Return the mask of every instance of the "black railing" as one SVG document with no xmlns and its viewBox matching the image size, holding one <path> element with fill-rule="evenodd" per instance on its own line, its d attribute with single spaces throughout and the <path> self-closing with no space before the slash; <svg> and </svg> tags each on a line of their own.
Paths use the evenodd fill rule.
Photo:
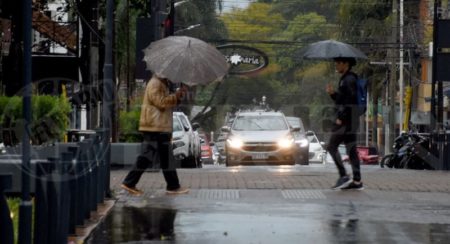
<svg viewBox="0 0 450 244">
<path fill-rule="evenodd" d="M 103 131 L 99 130 L 74 146 L 68 148 L 66 152 L 62 152 L 58 157 L 32 161 L 30 172 L 34 177 L 35 186 L 34 197 L 35 214 L 34 223 L 34 244 L 53 244 L 68 243 L 68 236 L 76 236 L 76 228 L 85 226 L 87 220 L 91 218 L 91 213 L 97 210 L 97 205 L 104 202 L 105 197 L 109 191 L 107 181 L 109 181 L 106 164 L 104 158 L 102 141 Z M 10 244 L 14 243 L 13 228 L 8 206 L 3 192 L 11 187 L 12 175 L 0 175 L 0 243 Z"/>
<path fill-rule="evenodd" d="M 0 174 L 0 243 L 5 244 L 14 244 L 14 238 L 13 225 L 9 208 L 3 191 L 10 189 L 12 185 L 12 174 Z"/>
</svg>

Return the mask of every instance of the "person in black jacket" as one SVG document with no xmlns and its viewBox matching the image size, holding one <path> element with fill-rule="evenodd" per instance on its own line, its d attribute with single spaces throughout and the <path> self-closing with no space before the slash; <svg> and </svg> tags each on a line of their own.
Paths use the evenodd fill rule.
<svg viewBox="0 0 450 244">
<path fill-rule="evenodd" d="M 351 68 L 356 64 L 356 60 L 353 58 L 334 58 L 336 71 L 342 75 L 339 81 L 337 90 L 335 90 L 331 84 L 327 84 L 326 91 L 334 101 L 336 118 L 331 129 L 332 134 L 329 141 L 328 150 L 336 165 L 340 175 L 333 189 L 354 189 L 361 190 L 363 189 L 363 185 L 361 181 L 360 164 L 356 147 L 357 132 L 359 125 L 359 117 L 357 111 L 357 82 L 358 78 L 356 74 L 351 72 Z M 352 167 L 353 179 L 347 174 L 340 154 L 337 147 L 342 143 L 345 144 L 347 152 Z"/>
</svg>

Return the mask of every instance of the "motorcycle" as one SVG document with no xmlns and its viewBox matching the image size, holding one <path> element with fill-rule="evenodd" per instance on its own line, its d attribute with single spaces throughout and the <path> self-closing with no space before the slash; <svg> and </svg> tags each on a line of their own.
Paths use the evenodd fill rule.
<svg viewBox="0 0 450 244">
<path fill-rule="evenodd" d="M 417 133 L 411 132 L 403 133 L 395 139 L 393 147 L 393 153 L 385 156 L 383 158 L 380 162 L 380 166 L 382 167 L 386 166 L 390 168 L 397 168 L 420 169 L 432 169 L 432 167 L 428 164 L 426 159 L 430 153 L 428 149 L 429 147 L 429 138 L 423 135 Z"/>
<path fill-rule="evenodd" d="M 407 154 L 409 145 L 407 145 L 410 140 L 410 133 L 408 133 L 404 132 L 396 138 L 395 138 L 393 146 L 393 153 L 384 156 L 380 162 L 380 165 L 383 169 L 385 165 L 386 166 L 390 168 L 400 168 L 400 164 L 404 156 Z"/>
<path fill-rule="evenodd" d="M 410 146 L 407 148 L 407 152 L 400 163 L 400 168 L 411 169 L 433 169 L 429 163 L 428 165 L 427 159 L 430 154 L 429 149 L 428 151 L 429 145 L 429 139 L 423 135 L 415 134 L 411 135 L 412 139 L 407 144 Z"/>
</svg>

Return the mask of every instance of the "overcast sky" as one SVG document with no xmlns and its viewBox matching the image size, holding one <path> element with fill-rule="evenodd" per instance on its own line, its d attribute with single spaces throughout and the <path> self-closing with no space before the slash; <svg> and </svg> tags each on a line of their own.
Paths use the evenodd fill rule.
<svg viewBox="0 0 450 244">
<path fill-rule="evenodd" d="M 252 0 L 224 0 L 223 3 L 223 11 L 230 11 L 233 7 L 238 8 L 246 8 L 248 5 Z"/>
</svg>

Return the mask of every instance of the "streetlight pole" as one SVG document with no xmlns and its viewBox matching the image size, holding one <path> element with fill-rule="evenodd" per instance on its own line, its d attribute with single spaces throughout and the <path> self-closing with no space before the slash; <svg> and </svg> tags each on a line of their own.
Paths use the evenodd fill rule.
<svg viewBox="0 0 450 244">
<path fill-rule="evenodd" d="M 32 232 L 32 204 L 30 194 L 30 177 L 29 173 L 30 165 L 30 150 L 31 146 L 30 143 L 29 126 L 31 123 L 31 88 L 32 70 L 31 43 L 32 35 L 31 37 L 32 29 L 32 0 L 22 0 L 23 7 L 23 63 L 24 61 L 23 103 L 24 129 L 22 143 L 22 165 L 21 169 L 22 177 L 22 200 L 20 204 L 19 215 L 19 244 L 30 244 L 32 240 L 31 236 Z"/>
<path fill-rule="evenodd" d="M 403 131 L 403 109 L 404 87 L 404 70 L 403 72 L 404 64 L 404 51 L 403 47 L 404 39 L 404 0 L 400 0 L 400 25 L 399 32 L 400 50 L 399 57 L 400 55 L 399 76 L 399 95 L 400 93 L 399 109 L 400 113 L 399 114 L 399 128 L 400 132 Z"/>
<path fill-rule="evenodd" d="M 395 137 L 396 111 L 396 92 L 397 74 L 396 57 L 395 53 L 395 49 L 390 49 L 388 53 L 391 59 L 390 74 L 390 78 L 388 90 L 389 92 L 388 96 L 389 98 L 389 120 L 385 139 L 385 154 L 390 153 L 391 151 L 391 146 L 393 145 Z M 391 39 L 392 43 L 397 43 L 398 27 L 398 4 L 397 0 L 393 0 L 392 3 L 392 34 Z"/>
<path fill-rule="evenodd" d="M 113 99 L 113 63 L 112 65 L 113 57 L 112 43 L 113 39 L 113 24 L 114 0 L 107 0 L 106 5 L 106 23 L 105 54 L 105 58 L 103 70 L 104 74 L 103 89 L 103 124 L 104 130 L 103 141 L 102 143 L 104 148 L 103 148 L 105 164 L 107 168 L 106 183 L 106 189 L 107 195 L 111 195 L 109 191 L 110 187 L 109 179 L 110 177 L 109 173 L 110 169 L 111 153 L 111 149 L 110 145 L 112 117 Z"/>
</svg>

